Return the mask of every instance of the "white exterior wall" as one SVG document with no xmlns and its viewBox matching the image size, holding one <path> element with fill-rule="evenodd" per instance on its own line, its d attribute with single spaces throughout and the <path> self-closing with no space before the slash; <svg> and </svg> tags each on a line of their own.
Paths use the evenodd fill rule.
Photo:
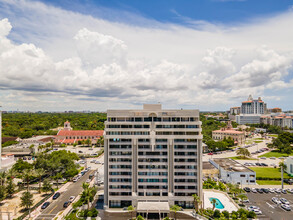
<svg viewBox="0 0 293 220">
<path fill-rule="evenodd" d="M 241 124 L 259 124 L 260 122 L 260 115 L 249 115 L 239 114 L 241 115 L 236 115 L 236 123 Z"/>
<path fill-rule="evenodd" d="M 220 166 L 215 161 L 211 160 L 209 160 L 211 164 L 213 164 L 218 170 L 219 168 L 219 178 L 223 180 L 228 183 L 237 184 L 241 184 L 241 185 L 245 184 L 254 185 L 256 184 L 256 173 L 253 171 L 248 172 L 244 171 L 242 172 L 231 170 L 226 170 Z"/>
<path fill-rule="evenodd" d="M 105 155 L 105 205 L 110 207 L 115 202 L 130 201 L 133 206 L 137 206 L 137 202 L 144 201 L 167 201 L 170 205 L 180 202 L 187 203 L 193 206 L 191 194 L 198 194 L 202 199 L 202 145 L 201 124 L 198 110 L 163 110 L 156 105 L 146 105 L 143 110 L 108 110 L 105 125 Z M 163 121 L 167 118 L 179 118 L 179 121 Z M 195 140 L 195 142 L 180 142 L 176 139 Z M 143 118 L 143 121 L 133 121 L 132 118 Z M 172 128 L 167 126 L 185 126 L 184 128 Z M 148 182 L 154 179 L 158 179 L 160 182 Z M 149 116 L 153 121 L 144 121 Z M 162 121 L 154 121 L 154 118 L 161 118 Z M 179 146 L 185 146 L 181 149 L 175 148 L 175 146 Z M 196 126 L 196 128 L 188 128 L 187 126 Z M 158 142 L 159 139 L 164 139 L 164 142 Z M 194 160 L 194 162 L 187 162 L 187 160 Z M 190 122 L 189 118 L 196 119 Z M 122 143 L 121 140 L 129 140 Z M 158 148 L 158 146 L 164 146 L 164 148 Z M 153 192 L 158 195 L 152 196 Z M 189 166 L 193 166 L 193 168 L 186 168 Z M 188 119 L 182 122 L 183 118 Z M 138 180 L 148 180 L 144 182 Z M 143 139 L 149 140 L 144 142 Z M 131 128 L 127 128 L 130 124 Z M 188 175 L 193 173 L 196 175 Z M 192 132 L 195 134 L 188 134 Z M 186 162 L 179 162 L 183 160 Z"/>
</svg>

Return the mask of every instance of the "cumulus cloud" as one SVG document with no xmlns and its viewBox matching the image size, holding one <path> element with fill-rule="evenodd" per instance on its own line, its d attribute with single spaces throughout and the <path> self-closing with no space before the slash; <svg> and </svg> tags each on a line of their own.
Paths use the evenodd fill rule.
<svg viewBox="0 0 293 220">
<path fill-rule="evenodd" d="M 174 107 L 183 106 L 196 106 L 202 109 L 224 109 L 241 101 L 249 94 L 260 96 L 271 90 L 293 89 L 292 74 L 292 64 L 293 54 L 289 47 L 292 41 L 288 41 L 286 48 L 282 42 L 277 42 L 268 34 L 264 36 L 264 42 L 269 46 L 263 46 L 258 38 L 260 29 L 265 32 L 270 28 L 272 35 L 276 27 L 281 33 L 289 30 L 279 28 L 289 20 L 293 18 L 292 14 L 282 15 L 276 18 L 280 21 L 276 26 L 272 20 L 262 21 L 258 24 L 251 24 L 235 28 L 219 27 L 214 32 L 210 28 L 198 30 L 167 24 L 163 25 L 156 23 L 156 27 L 140 27 L 110 22 L 76 13 L 69 12 L 36 2 L 21 1 L 18 6 L 13 0 L 5 3 L 13 9 L 17 8 L 29 13 L 22 13 L 18 20 L 13 20 L 12 24 L 5 18 L 0 21 L 0 89 L 14 95 L 16 91 L 21 92 L 19 103 L 29 102 L 44 101 L 53 108 L 64 103 L 73 108 L 81 102 L 94 109 L 100 104 L 99 110 L 104 110 L 109 107 L 128 106 L 149 102 L 162 102 Z M 33 27 L 26 21 L 40 15 Z M 10 32 L 16 22 L 19 33 Z M 17 43 L 11 39 L 20 40 L 20 33 L 24 36 L 22 43 Z M 23 25 L 27 25 L 28 31 L 23 30 Z M 48 33 L 44 26 L 53 31 Z M 39 30 L 38 35 L 31 34 Z M 286 35 L 293 36 L 291 31 Z M 40 13 L 46 14 L 45 18 Z M 14 102 L 9 106 L 15 106 Z"/>
</svg>

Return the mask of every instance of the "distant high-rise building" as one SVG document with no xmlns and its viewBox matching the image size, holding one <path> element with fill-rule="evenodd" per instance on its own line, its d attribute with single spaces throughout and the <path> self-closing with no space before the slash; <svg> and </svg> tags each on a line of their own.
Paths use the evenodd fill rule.
<svg viewBox="0 0 293 220">
<path fill-rule="evenodd" d="M 163 110 L 160 104 L 147 104 L 143 106 L 143 110 L 108 110 L 105 125 L 104 145 L 105 149 L 105 188 L 105 205 L 110 208 L 119 207 L 126 207 L 130 205 L 137 207 L 137 212 L 140 213 L 139 207 L 146 207 L 153 202 L 152 208 L 156 207 L 159 203 L 164 203 L 166 206 L 176 204 L 186 208 L 190 208 L 194 207 L 192 194 L 196 194 L 202 199 L 202 145 L 201 124 L 198 110 Z"/>
<path fill-rule="evenodd" d="M 255 114 L 253 115 L 265 114 L 267 112 L 267 108 L 266 103 L 264 103 L 260 96 L 258 99 L 254 100 L 251 95 L 249 95 L 248 100 L 243 102 L 242 101 L 241 110 L 241 114 Z"/>
<path fill-rule="evenodd" d="M 231 107 L 230 110 L 230 114 L 233 115 L 237 115 L 241 113 L 241 107 Z"/>
</svg>

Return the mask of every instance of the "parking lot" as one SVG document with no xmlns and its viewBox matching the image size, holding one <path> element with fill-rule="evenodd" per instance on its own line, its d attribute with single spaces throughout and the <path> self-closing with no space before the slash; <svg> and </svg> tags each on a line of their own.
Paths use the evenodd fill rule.
<svg viewBox="0 0 293 220">
<path fill-rule="evenodd" d="M 291 211 L 286 211 L 280 207 L 280 205 L 275 204 L 272 200 L 273 197 L 277 197 L 278 199 L 282 198 L 286 198 L 289 202 L 292 209 L 293 209 L 293 194 L 288 193 L 290 194 L 265 193 L 259 194 L 261 193 L 255 193 L 249 192 L 251 193 L 247 193 L 247 196 L 250 202 L 251 203 L 246 203 L 247 206 L 257 206 L 259 207 L 263 214 L 264 215 L 258 215 L 259 219 L 263 219 L 282 220 L 292 220 L 293 218 L 293 212 Z"/>
</svg>

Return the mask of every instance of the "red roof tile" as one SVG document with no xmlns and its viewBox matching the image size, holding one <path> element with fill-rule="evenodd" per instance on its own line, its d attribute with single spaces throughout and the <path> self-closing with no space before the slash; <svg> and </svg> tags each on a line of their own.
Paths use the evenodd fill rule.
<svg viewBox="0 0 293 220">
<path fill-rule="evenodd" d="M 102 130 L 60 130 L 57 135 L 58 136 L 103 136 L 104 131 Z"/>
</svg>

